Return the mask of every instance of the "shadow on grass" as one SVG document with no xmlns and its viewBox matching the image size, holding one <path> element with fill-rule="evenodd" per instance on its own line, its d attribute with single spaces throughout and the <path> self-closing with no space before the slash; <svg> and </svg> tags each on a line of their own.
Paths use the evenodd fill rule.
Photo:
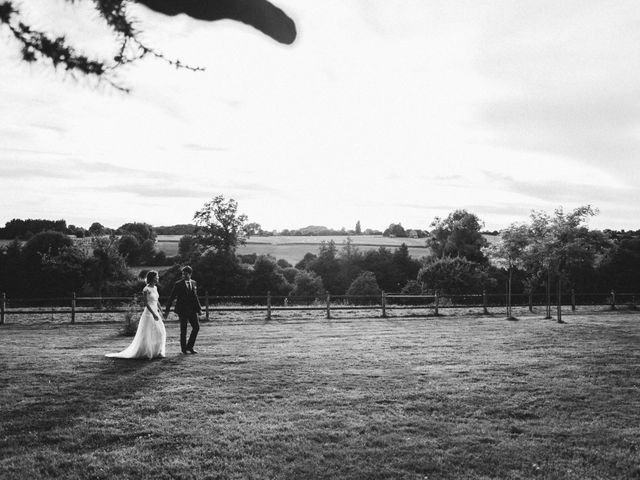
<svg viewBox="0 0 640 480">
<path fill-rule="evenodd" d="M 6 406 L 0 415 L 3 425 L 2 431 L 5 437 L 12 435 L 19 437 L 27 431 L 45 432 L 58 428 L 68 428 L 81 419 L 88 417 L 108 407 L 108 403 L 112 401 L 134 400 L 140 398 L 153 389 L 159 374 L 170 371 L 187 360 L 184 355 L 149 360 L 141 359 L 121 359 L 107 358 L 101 359 L 102 368 L 94 374 L 82 372 L 87 368 L 93 369 L 95 362 L 86 367 L 81 366 L 72 373 L 72 377 L 62 383 L 53 384 L 36 378 L 30 379 L 28 391 L 23 394 L 26 401 L 13 406 Z M 20 382 L 21 378 L 16 378 L 15 382 Z"/>
</svg>

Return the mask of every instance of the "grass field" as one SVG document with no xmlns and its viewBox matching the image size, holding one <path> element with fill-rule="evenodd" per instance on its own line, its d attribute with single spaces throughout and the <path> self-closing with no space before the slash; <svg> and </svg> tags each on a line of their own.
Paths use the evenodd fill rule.
<svg viewBox="0 0 640 480">
<path fill-rule="evenodd" d="M 333 240 L 339 250 L 349 237 L 361 251 L 378 248 L 383 246 L 392 251 L 403 243 L 407 244 L 411 256 L 418 259 L 428 254 L 429 250 L 425 245 L 426 239 L 408 238 L 392 238 L 379 235 L 363 235 L 359 236 L 279 236 L 251 237 L 245 245 L 238 247 L 237 254 L 269 254 L 278 259 L 284 259 L 293 265 L 298 262 L 309 252 L 316 254 L 322 241 L 328 242 Z M 164 252 L 168 256 L 178 255 L 178 243 L 181 237 L 180 235 L 160 235 L 157 239 L 156 248 Z"/>
<path fill-rule="evenodd" d="M 532 316 L 510 323 L 501 317 L 455 316 L 402 319 L 285 317 L 270 322 L 238 316 L 203 324 L 194 357 L 179 355 L 177 322 L 168 321 L 167 358 L 151 361 L 106 359 L 103 354 L 121 350 L 131 339 L 119 336 L 117 323 L 92 323 L 96 318 L 75 325 L 47 323 L 0 326 L 0 474 L 1 478 L 190 479 L 425 479 L 448 478 L 489 479 L 635 479 L 640 478 L 640 315 L 631 313 L 567 314 L 564 325 Z"/>
</svg>

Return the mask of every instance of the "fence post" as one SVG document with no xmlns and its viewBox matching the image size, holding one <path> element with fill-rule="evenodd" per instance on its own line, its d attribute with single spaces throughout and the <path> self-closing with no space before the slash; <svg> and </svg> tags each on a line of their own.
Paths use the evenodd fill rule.
<svg viewBox="0 0 640 480">
<path fill-rule="evenodd" d="M 435 315 L 438 316 L 439 314 L 439 296 L 437 290 L 435 293 Z"/>
<path fill-rule="evenodd" d="M 612 288 L 611 293 L 611 310 L 616 310 L 616 303 L 615 292 Z"/>
<path fill-rule="evenodd" d="M 206 321 L 209 321 L 210 319 L 209 307 L 210 305 L 209 295 L 208 291 L 205 291 L 205 315 Z"/>
<path fill-rule="evenodd" d="M 326 317 L 327 319 L 331 319 L 331 307 L 330 309 L 331 301 L 331 297 L 330 293 L 327 293 L 326 298 Z"/>
<path fill-rule="evenodd" d="M 2 325 L 5 323 L 5 319 L 6 299 L 6 293 L 3 292 L 0 299 L 0 325 Z"/>
<path fill-rule="evenodd" d="M 572 288 L 571 291 L 571 305 L 572 311 L 575 311 L 576 309 L 575 290 L 575 289 Z"/>
<path fill-rule="evenodd" d="M 387 317 L 386 310 L 386 292 L 382 291 L 381 296 L 382 316 L 382 318 L 386 318 Z"/>
<path fill-rule="evenodd" d="M 532 313 L 533 311 L 533 296 L 532 292 L 529 292 L 528 301 L 529 312 Z"/>
<path fill-rule="evenodd" d="M 483 305 L 483 312 L 486 316 L 489 312 L 488 311 L 488 300 L 487 296 L 486 289 L 482 291 Z"/>
<path fill-rule="evenodd" d="M 271 293 L 269 290 L 267 293 L 267 320 L 271 320 Z"/>
<path fill-rule="evenodd" d="M 72 296 L 71 307 L 71 323 L 75 323 L 76 309 L 76 292 L 73 292 Z"/>
</svg>

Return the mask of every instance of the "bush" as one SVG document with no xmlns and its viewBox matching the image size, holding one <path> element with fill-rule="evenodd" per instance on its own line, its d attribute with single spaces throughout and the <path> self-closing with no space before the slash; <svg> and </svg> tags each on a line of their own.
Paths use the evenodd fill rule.
<svg viewBox="0 0 640 480">
<path fill-rule="evenodd" d="M 286 278 L 287 282 L 293 285 L 295 282 L 296 277 L 297 277 L 300 272 L 301 271 L 293 267 L 289 267 L 289 268 L 282 269 L 281 273 Z"/>
<path fill-rule="evenodd" d="M 117 249 L 119 254 L 124 257 L 128 265 L 134 265 L 138 264 L 140 255 L 140 243 L 135 235 L 127 234 L 120 237 L 117 244 Z"/>
<path fill-rule="evenodd" d="M 300 271 L 296 276 L 294 282 L 294 286 L 288 297 L 303 297 L 318 298 L 326 295 L 322 279 L 320 276 L 312 272 L 306 271 Z"/>
<path fill-rule="evenodd" d="M 365 271 L 354 280 L 347 291 L 347 296 L 377 296 L 381 294 L 381 290 L 378 285 L 375 275 L 371 272 Z"/>
<path fill-rule="evenodd" d="M 420 295 L 423 293 L 421 283 L 415 280 L 411 280 L 406 283 L 406 285 L 402 288 L 401 293 L 409 295 Z"/>
<path fill-rule="evenodd" d="M 257 258 L 258 257 L 256 253 L 253 253 L 249 254 L 241 254 L 237 255 L 241 263 L 244 264 L 252 265 L 256 262 Z"/>
<path fill-rule="evenodd" d="M 291 268 L 292 266 L 287 260 L 283 259 L 280 259 L 276 262 L 279 268 L 284 269 Z"/>
<path fill-rule="evenodd" d="M 487 273 L 483 265 L 469 260 L 463 257 L 443 257 L 429 262 L 422 268 L 418 274 L 418 281 L 423 282 L 426 291 L 437 291 L 447 294 L 467 294 L 476 292 L 480 292 L 484 289 L 490 289 L 495 284 L 495 280 L 491 279 Z"/>
<path fill-rule="evenodd" d="M 127 304 L 127 308 L 124 314 L 124 325 L 121 330 L 121 334 L 124 336 L 134 336 L 137 330 L 138 325 L 141 313 L 139 302 L 133 300 Z"/>
<path fill-rule="evenodd" d="M 291 286 L 282 274 L 277 266 L 274 258 L 267 255 L 262 255 L 257 258 L 252 270 L 248 286 L 248 293 L 256 295 L 260 295 L 270 291 L 274 296 L 287 295 L 291 290 Z"/>
</svg>

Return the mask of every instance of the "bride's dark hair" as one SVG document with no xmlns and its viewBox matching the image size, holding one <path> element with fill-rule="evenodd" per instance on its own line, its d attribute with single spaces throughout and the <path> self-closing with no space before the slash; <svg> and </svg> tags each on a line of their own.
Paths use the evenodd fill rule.
<svg viewBox="0 0 640 480">
<path fill-rule="evenodd" d="M 149 284 L 150 284 L 152 280 L 155 276 L 156 280 L 158 277 L 158 272 L 154 270 L 151 270 L 147 273 L 146 278 L 146 283 Z"/>
</svg>

